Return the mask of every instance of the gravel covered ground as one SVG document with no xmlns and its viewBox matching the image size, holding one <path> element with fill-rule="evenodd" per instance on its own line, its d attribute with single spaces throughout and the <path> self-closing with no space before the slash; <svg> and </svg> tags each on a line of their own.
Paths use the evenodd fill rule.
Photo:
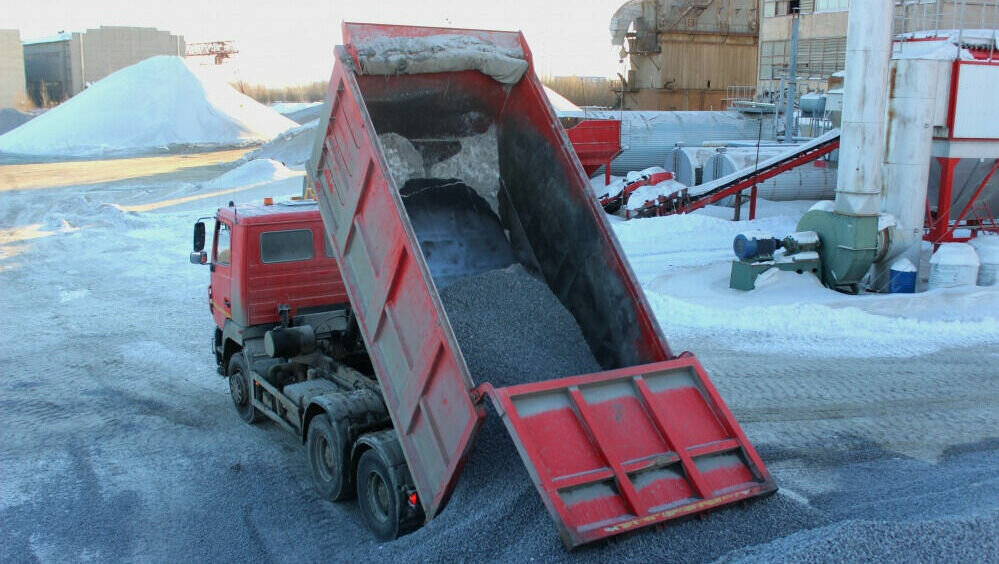
<svg viewBox="0 0 999 564">
<path fill-rule="evenodd" d="M 123 213 L 106 203 L 134 202 L 138 188 L 152 200 L 173 188 L 168 174 L 127 185 L 120 183 L 0 192 L 0 314 L 8 326 L 0 345 L 0 470 L 0 562 L 233 560 L 267 562 L 394 560 L 403 562 L 516 561 L 820 561 L 999 561 L 999 393 L 999 346 L 950 347 L 910 358 L 888 353 L 863 359 L 734 350 L 725 335 L 670 335 L 674 350 L 694 350 L 782 488 L 776 496 L 670 526 L 651 529 L 566 553 L 499 419 L 490 412 L 449 506 L 429 525 L 394 543 L 375 543 L 360 523 L 355 505 L 321 502 L 313 492 L 303 449 L 294 438 L 272 425 L 247 426 L 233 412 L 226 382 L 215 374 L 208 344 L 212 325 L 206 304 L 208 269 L 187 264 L 191 225 L 199 213 Z M 522 331 L 542 319 L 508 311 L 494 311 L 496 324 L 513 314 L 523 318 Z M 495 279 L 521 289 L 534 281 Z M 220 172 L 206 169 L 205 180 Z"/>
</svg>

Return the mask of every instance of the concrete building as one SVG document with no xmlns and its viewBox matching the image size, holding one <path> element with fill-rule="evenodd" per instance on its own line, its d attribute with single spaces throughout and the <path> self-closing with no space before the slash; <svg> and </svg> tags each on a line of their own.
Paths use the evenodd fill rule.
<svg viewBox="0 0 999 564">
<path fill-rule="evenodd" d="M 797 9 L 800 15 L 797 84 L 799 92 L 828 90 L 830 75 L 845 68 L 846 33 L 850 0 L 760 0 L 759 56 L 757 94 L 763 97 L 779 91 L 782 78 L 787 78 L 789 61 L 792 12 Z M 994 0 L 920 0 L 895 3 L 894 33 L 898 34 L 940 29 L 991 29 L 999 26 L 999 4 Z"/>
<path fill-rule="evenodd" d="M 0 30 L 0 109 L 7 108 L 13 108 L 24 109 L 28 104 L 28 99 L 26 94 L 25 73 L 22 46 L 18 30 Z"/>
<path fill-rule="evenodd" d="M 183 36 L 172 35 L 168 32 L 151 28 L 102 26 L 85 32 L 61 33 L 55 36 L 24 42 L 24 64 L 28 91 L 37 104 L 61 101 L 80 92 L 89 84 L 95 82 L 120 69 L 156 55 L 168 55 L 185 56 L 185 44 Z"/>
<path fill-rule="evenodd" d="M 628 109 L 655 110 L 723 110 L 730 87 L 755 85 L 756 77 L 758 30 L 758 0 L 631 0 L 618 9 L 611 21 L 612 44 L 622 47 L 622 59 L 628 59 L 629 69 L 624 79 L 623 108 Z"/>
</svg>

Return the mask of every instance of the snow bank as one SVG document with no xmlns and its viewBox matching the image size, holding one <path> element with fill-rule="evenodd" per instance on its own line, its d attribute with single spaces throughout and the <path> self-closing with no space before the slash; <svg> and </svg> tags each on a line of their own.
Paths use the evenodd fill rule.
<svg viewBox="0 0 999 564">
<path fill-rule="evenodd" d="M 269 105 L 269 107 L 282 115 L 286 115 L 297 112 L 301 110 L 310 108 L 323 104 L 320 102 L 274 102 Z"/>
<path fill-rule="evenodd" d="M 205 187 L 211 189 L 224 189 L 262 184 L 285 180 L 290 178 L 301 179 L 301 173 L 289 169 L 279 162 L 269 159 L 256 159 L 241 165 L 206 183 Z"/>
<path fill-rule="evenodd" d="M 297 124 L 269 108 L 238 92 L 229 85 L 204 75 L 199 75 L 179 57 L 157 56 L 115 72 L 66 102 L 0 138 L 0 152 L 35 155 L 88 156 L 125 153 L 174 146 L 204 146 L 237 145 L 266 141 Z"/>
<path fill-rule="evenodd" d="M 316 133 L 318 129 L 318 119 L 301 126 L 284 131 L 270 141 L 243 157 L 243 163 L 257 159 L 270 159 L 282 163 L 288 167 L 298 169 L 303 168 L 311 154 L 315 140 Z"/>
<path fill-rule="evenodd" d="M 18 127 L 29 121 L 34 117 L 30 114 L 24 113 L 12 108 L 4 108 L 0 110 L 0 135 Z"/>
<path fill-rule="evenodd" d="M 547 86 L 542 86 L 553 108 L 557 112 L 575 112 L 582 111 L 581 108 L 557 92 Z"/>
</svg>

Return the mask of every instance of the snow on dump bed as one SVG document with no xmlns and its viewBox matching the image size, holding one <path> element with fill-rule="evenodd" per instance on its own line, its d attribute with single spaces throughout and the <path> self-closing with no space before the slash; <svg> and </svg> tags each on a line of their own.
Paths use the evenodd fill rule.
<svg viewBox="0 0 999 564">
<path fill-rule="evenodd" d="M 0 137 L 0 152 L 35 155 L 88 156 L 125 153 L 180 145 L 185 146 L 235 145 L 266 141 L 297 124 L 273 110 L 238 92 L 229 85 L 205 75 L 199 75 L 179 57 L 157 56 L 115 72 L 64 103 L 22 126 Z"/>
<path fill-rule="evenodd" d="M 468 70 L 478 70 L 502 83 L 511 84 L 517 83 L 529 67 L 521 48 L 504 48 L 487 41 L 472 36 L 447 34 L 422 37 L 381 37 L 355 44 L 358 60 L 364 74 L 384 75 L 453 72 Z"/>
</svg>

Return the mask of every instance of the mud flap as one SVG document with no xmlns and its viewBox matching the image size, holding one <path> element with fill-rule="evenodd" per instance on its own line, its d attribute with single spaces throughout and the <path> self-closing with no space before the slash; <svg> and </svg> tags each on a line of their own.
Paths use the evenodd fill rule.
<svg viewBox="0 0 999 564">
<path fill-rule="evenodd" d="M 688 354 L 673 360 L 612 371 L 502 388 L 483 386 L 499 412 L 567 548 L 658 523 L 687 516 L 776 491 L 776 484 L 694 356 Z"/>
</svg>

